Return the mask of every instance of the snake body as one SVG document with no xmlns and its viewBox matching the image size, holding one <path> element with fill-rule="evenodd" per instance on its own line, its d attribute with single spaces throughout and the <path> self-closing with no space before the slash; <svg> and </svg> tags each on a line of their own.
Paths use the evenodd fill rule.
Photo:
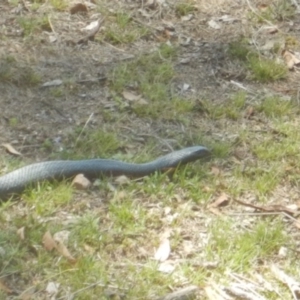
<svg viewBox="0 0 300 300">
<path fill-rule="evenodd" d="M 47 180 L 60 180 L 72 178 L 78 174 L 84 174 L 87 178 L 92 179 L 102 176 L 102 175 L 113 176 L 125 175 L 131 177 L 140 177 L 148 175 L 157 171 L 164 171 L 196 160 L 202 158 L 208 157 L 211 153 L 207 148 L 200 146 L 194 146 L 175 151 L 150 162 L 141 164 L 129 163 L 115 160 L 105 159 L 73 160 L 49 161 L 36 163 L 20 168 L 0 177 L 0 199 L 6 199 L 14 195 L 22 193 L 27 187 L 35 183 Z"/>
</svg>

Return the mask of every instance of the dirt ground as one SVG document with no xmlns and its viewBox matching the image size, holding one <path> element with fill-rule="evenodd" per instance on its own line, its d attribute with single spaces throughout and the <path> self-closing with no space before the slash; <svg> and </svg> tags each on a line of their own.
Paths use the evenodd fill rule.
<svg viewBox="0 0 300 300">
<path fill-rule="evenodd" d="M 33 38 L 24 38 L 24 33 L 17 20 L 21 16 L 38 16 L 44 12 L 48 12 L 49 8 L 45 3 L 37 12 L 30 9 L 30 2 L 20 2 L 16 7 L 7 2 L 1 3 L 1 58 L 13 56 L 17 63 L 12 69 L 15 82 L 2 82 L 0 87 L 2 112 L 1 127 L 1 143 L 13 143 L 24 155 L 32 160 L 44 159 L 48 156 L 41 150 L 41 146 L 46 140 L 64 145 L 66 136 L 77 126 L 83 126 L 92 114 L 89 126 L 98 127 L 106 127 L 106 122 L 103 117 L 104 110 L 117 111 L 116 104 L 111 94 L 108 81 L 103 79 L 117 64 L 142 54 L 151 52 L 162 42 L 169 42 L 180 46 L 180 53 L 175 63 L 176 73 L 174 80 L 174 88 L 179 95 L 184 84 L 190 88 L 182 93 L 190 94 L 197 99 L 206 99 L 214 103 L 221 103 L 234 91 L 239 89 L 232 81 L 246 84 L 248 90 L 260 88 L 254 82 L 247 82 L 245 71 L 227 56 L 228 43 L 247 35 L 255 29 L 247 20 L 245 16 L 251 9 L 238 1 L 215 1 L 209 4 L 204 1 L 195 1 L 196 13 L 188 20 L 178 18 L 171 9 L 177 2 L 164 3 L 149 11 L 154 17 L 143 17 L 142 12 L 147 11 L 147 5 L 134 1 L 111 1 L 103 2 L 104 7 L 112 12 L 123 10 L 129 13 L 136 21 L 150 28 L 147 38 L 136 41 L 132 44 L 113 45 L 105 41 L 99 42 L 90 42 L 84 45 L 75 43 L 83 36 L 81 29 L 83 25 L 102 17 L 101 13 L 95 12 L 93 5 L 89 14 L 81 15 L 52 10 L 49 16 L 52 28 L 47 31 L 38 31 Z M 155 121 L 141 119 L 129 113 L 121 123 L 140 134 L 155 134 L 159 129 L 164 139 L 169 126 L 174 131 L 174 124 L 169 124 L 161 120 Z M 264 85 L 265 88 L 284 94 L 288 93 L 297 94 L 298 77 L 292 79 L 288 82 Z M 56 79 L 69 81 L 63 95 L 57 96 L 50 93 L 50 88 L 42 87 L 43 83 Z M 30 68 L 39 75 L 41 83 L 33 86 L 17 76 L 18 72 L 26 72 L 25 68 Z M 292 25 L 285 21 L 279 24 L 281 31 L 289 31 L 296 39 L 299 35 L 299 22 L 295 19 Z M 204 133 L 211 130 L 216 134 L 224 134 L 224 127 L 220 130 L 206 120 L 202 125 Z M 271 35 L 263 31 L 254 37 L 254 42 L 263 46 Z M 219 20 L 228 15 L 232 18 L 225 22 L 219 21 L 221 26 L 218 30 L 207 25 L 209 20 Z M 8 126 L 11 119 L 15 121 L 15 126 Z M 252 2 L 253 6 L 259 7 L 260 2 Z M 105 27 L 98 34 L 101 38 Z M 111 21 L 108 17 L 103 26 Z M 119 132 L 125 129 L 116 128 Z M 6 67 L 2 60 L 2 68 Z"/>
</svg>

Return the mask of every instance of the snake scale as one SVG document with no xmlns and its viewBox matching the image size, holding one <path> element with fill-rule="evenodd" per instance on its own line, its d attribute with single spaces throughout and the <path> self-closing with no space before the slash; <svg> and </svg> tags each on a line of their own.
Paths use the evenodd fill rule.
<svg viewBox="0 0 300 300">
<path fill-rule="evenodd" d="M 81 173 L 90 179 L 94 179 L 103 175 L 110 176 L 114 176 L 125 175 L 129 177 L 140 177 L 148 175 L 157 171 L 163 171 L 203 158 L 210 156 L 210 151 L 206 148 L 202 146 L 193 146 L 169 153 L 150 162 L 141 164 L 129 163 L 115 160 L 105 159 L 72 160 L 50 161 L 41 162 L 22 167 L 0 177 L 0 199 L 6 199 L 14 195 L 21 194 L 26 188 L 35 183 L 47 180 L 58 180 L 69 179 Z"/>
</svg>

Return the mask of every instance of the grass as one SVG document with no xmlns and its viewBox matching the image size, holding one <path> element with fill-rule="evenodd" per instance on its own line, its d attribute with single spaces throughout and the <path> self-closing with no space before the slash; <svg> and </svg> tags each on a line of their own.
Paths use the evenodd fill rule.
<svg viewBox="0 0 300 300">
<path fill-rule="evenodd" d="M 90 158 L 97 157 L 105 157 L 110 156 L 118 149 L 122 147 L 122 143 L 120 141 L 116 133 L 103 130 L 91 130 L 87 128 L 83 127 L 79 127 L 68 137 L 68 151 L 64 152 L 63 155 L 64 158 L 74 158 L 81 159 L 86 158 L 89 152 Z"/>
<path fill-rule="evenodd" d="M 175 10 L 176 15 L 180 17 L 185 16 L 195 11 L 196 9 L 192 2 L 193 1 L 184 1 L 186 2 L 181 2 L 177 4 L 176 3 Z"/>
<path fill-rule="evenodd" d="M 282 99 L 279 97 L 274 96 L 272 97 L 266 97 L 262 102 L 262 103 L 257 106 L 257 109 L 261 112 L 263 112 L 267 117 L 276 118 L 282 118 L 286 117 L 297 110 L 297 108 L 290 100 L 286 100 Z"/>
<path fill-rule="evenodd" d="M 144 55 L 128 63 L 118 66 L 113 72 L 111 76 L 111 90 L 117 93 L 115 99 L 119 102 L 122 110 L 122 100 L 119 95 L 125 90 L 131 88 L 129 87 L 136 84 L 135 92 L 143 97 L 146 101 L 142 102 L 136 101 L 136 103 L 132 103 L 131 108 L 136 115 L 142 117 L 146 117 L 170 119 L 178 119 L 183 114 L 192 110 L 194 106 L 194 101 L 190 99 L 183 99 L 171 94 L 171 84 L 175 74 L 172 63 L 172 59 L 176 56 L 176 49 L 166 44 L 161 46 L 158 50 L 150 54 Z"/>
<path fill-rule="evenodd" d="M 26 226 L 26 243 L 18 250 L 18 254 L 10 264 L 10 268 L 3 269 L 6 275 L 16 271 L 14 265 L 18 265 L 18 260 L 22 261 L 26 257 L 29 262 L 25 268 L 30 268 L 32 273 L 38 276 L 43 274 L 43 269 L 49 269 L 51 261 L 56 260 L 56 271 L 50 275 L 48 280 L 54 280 L 67 285 L 75 291 L 80 290 L 83 282 L 89 283 L 100 282 L 99 286 L 94 289 L 89 289 L 82 294 L 78 293 L 78 299 L 83 299 L 87 297 L 94 300 L 95 289 L 101 294 L 105 293 L 105 289 L 111 285 L 111 276 L 119 264 L 123 266 L 120 275 L 130 273 L 130 279 L 134 277 L 138 287 L 127 291 L 128 286 L 119 276 L 114 279 L 117 294 L 125 289 L 127 298 L 138 294 L 145 296 L 149 295 L 148 284 L 156 285 L 163 283 L 161 287 L 157 286 L 157 291 L 161 293 L 168 291 L 165 284 L 172 284 L 173 279 L 163 274 L 157 274 L 157 263 L 144 260 L 138 264 L 132 263 L 138 240 L 141 246 L 151 249 L 158 246 L 158 239 L 155 232 L 163 223 L 160 219 L 160 210 L 150 212 L 136 200 L 132 201 L 137 192 L 129 193 L 121 200 L 117 197 L 112 199 L 108 206 L 108 211 L 80 212 L 80 216 L 72 217 L 76 219 L 66 227 L 57 225 L 51 218 L 60 205 L 65 205 L 64 196 L 68 204 L 69 192 L 64 185 L 59 185 L 57 189 L 41 192 L 42 200 L 38 195 L 40 191 L 28 194 L 28 198 L 25 198 L 27 206 L 35 208 L 30 210 L 30 218 L 23 220 L 19 219 L 11 230 L 15 230 L 16 226 Z M 54 233 L 63 229 L 71 232 L 68 246 L 69 250 L 79 255 L 76 266 L 69 265 L 65 259 L 57 260 L 55 253 L 46 253 L 42 247 L 28 256 L 26 248 L 32 244 L 40 244 L 44 231 L 49 230 Z M 149 183 L 152 187 L 154 196 L 158 184 L 149 179 Z M 13 256 L 14 252 L 9 251 L 10 244 L 0 244 L 8 252 Z M 171 195 L 173 190 L 167 189 L 161 194 L 163 198 L 165 193 Z M 157 177 L 163 186 L 166 177 Z M 39 222 L 40 218 L 45 220 L 49 219 L 44 226 Z M 42 286 L 36 285 L 37 293 Z M 127 255 L 127 260 L 122 259 L 123 255 Z M 136 281 L 137 275 L 141 279 Z M 17 270 L 22 272 L 27 269 Z M 61 199 L 57 203 L 55 199 Z M 101 254 L 101 260 L 97 256 Z M 113 263 L 107 263 L 113 259 Z M 114 224 L 113 229 L 110 224 Z M 146 283 L 144 278 L 148 278 Z"/>
<path fill-rule="evenodd" d="M 278 283 L 270 271 L 270 265 L 276 263 L 288 274 L 299 281 L 299 266 L 296 248 L 297 229 L 287 216 L 280 215 L 262 216 L 259 211 L 238 205 L 233 199 L 268 207 L 274 204 L 285 206 L 297 203 L 299 183 L 299 108 L 295 96 L 289 100 L 281 93 L 272 91 L 272 84 L 280 85 L 289 78 L 286 68 L 277 62 L 279 49 L 278 45 L 267 54 L 260 53 L 250 45 L 247 37 L 229 44 L 228 59 L 237 61 L 249 75 L 243 85 L 254 89 L 233 91 L 229 87 L 219 98 L 218 89 L 213 94 L 216 100 L 212 100 L 196 86 L 194 94 L 180 95 L 176 91 L 178 79 L 190 80 L 189 74 L 179 74 L 178 59 L 182 56 L 174 41 L 159 43 L 156 29 L 137 22 L 140 11 L 125 8 L 103 9 L 113 3 L 105 0 L 101 5 L 106 16 L 105 25 L 93 41 L 81 48 L 72 47 L 71 54 L 89 55 L 81 69 L 94 75 L 106 64 L 97 58 L 97 52 L 87 52 L 107 44 L 118 52 L 131 52 L 137 44 L 152 41 L 155 46 L 129 60 L 114 63 L 106 68 L 108 80 L 106 84 L 77 85 L 72 79 L 64 80 L 64 85 L 47 89 L 40 93 L 45 100 L 58 99 L 62 109 L 66 109 L 68 96 L 78 103 L 78 111 L 69 112 L 72 132 L 61 130 L 61 152 L 52 140 L 58 133 L 42 135 L 42 126 L 33 114 L 32 128 L 17 114 L 5 108 L 3 121 L 10 138 L 23 141 L 26 156 L 34 161 L 42 155 L 50 159 L 78 159 L 98 157 L 120 159 L 133 162 L 147 162 L 171 149 L 202 143 L 213 150 L 213 159 L 208 162 L 199 161 L 177 169 L 174 174 L 156 174 L 140 179 L 126 180 L 103 178 L 87 191 L 76 191 L 69 182 L 41 183 L 25 191 L 20 200 L 0 203 L 0 299 L 15 298 L 2 287 L 10 287 L 22 299 L 51 297 L 47 293 L 48 284 L 58 284 L 56 299 L 156 299 L 190 284 L 201 287 L 196 299 L 205 299 L 203 288 L 212 285 L 229 285 L 234 281 L 228 274 L 233 273 L 257 283 L 256 274 L 261 274 L 284 299 L 290 299 L 290 291 L 285 285 Z M 0 80 L 3 86 L 22 91 L 26 95 L 36 93 L 44 75 L 39 73 L 38 62 L 23 49 L 25 59 L 21 60 L 15 55 L 8 54 L 0 61 Z M 49 30 L 49 19 L 44 16 L 30 17 L 29 12 L 16 19 L 23 32 L 18 43 L 31 41 L 44 30 Z M 168 10 L 162 5 L 157 16 L 154 8 L 144 8 L 160 26 L 165 13 L 176 18 L 201 11 L 192 1 L 181 1 Z M 287 1 L 274 1 L 256 24 L 267 20 L 283 22 L 294 17 Z M 172 273 L 161 272 L 162 264 L 153 258 L 166 231 L 172 248 L 168 262 L 174 269 Z M 76 261 L 56 249 L 47 250 L 42 240 L 46 231 L 54 235 L 62 232 L 69 236 L 63 243 Z M 24 164 L 24 158 L 10 158 L 3 153 L 1 160 L 1 174 Z M 88 98 L 81 99 L 77 95 L 90 93 L 97 99 L 89 115 L 80 112 L 90 105 Z M 51 13 L 66 11 L 66 1 L 49 1 Z M 214 209 L 210 207 L 224 192 L 228 197 L 228 204 Z M 47 2 L 32 0 L 30 8 L 36 13 Z M 139 95 L 143 101 L 124 99 L 124 90 Z M 297 50 L 298 45 L 292 35 L 285 35 L 287 44 Z M 278 294 L 272 291 L 259 291 L 268 299 L 278 299 Z M 38 132 L 35 139 L 27 141 L 30 130 Z M 25 149 L 36 142 L 39 153 Z M 58 62 L 63 61 L 51 44 L 51 50 Z M 278 254 L 283 247 L 289 250 L 285 257 Z M 180 21 L 174 31 L 180 35 Z M 210 78 L 202 83 L 205 91 Z M 51 17 L 58 34 L 60 28 Z M 29 296 L 29 289 L 33 289 L 33 295 Z M 18 2 L 10 1 L 14 7 Z M 20 232 L 24 227 L 24 237 Z"/>
<path fill-rule="evenodd" d="M 285 65 L 278 63 L 271 59 L 265 59 L 267 58 L 262 59 L 254 58 L 254 57 L 249 60 L 248 68 L 251 70 L 253 74 L 253 78 L 261 82 L 275 81 L 276 80 L 285 78 L 287 74 L 287 68 Z"/>
<path fill-rule="evenodd" d="M 209 174 L 209 164 L 204 166 L 200 163 L 178 170 L 171 180 L 168 176 L 157 174 L 138 182 L 133 181 L 114 191 L 107 189 L 97 192 L 97 201 L 88 203 L 81 200 L 75 205 L 74 200 L 75 194 L 69 186 L 62 183 L 57 185 L 44 185 L 25 194 L 23 202 L 13 205 L 4 204 L 1 208 L 0 218 L 7 231 L 2 231 L 0 238 L 0 246 L 5 252 L 0 270 L 6 284 L 10 283 L 14 276 L 23 277 L 26 283 L 31 277 L 43 279 L 33 283 L 36 295 L 41 293 L 48 282 L 56 282 L 76 293 L 76 299 L 96 299 L 94 295 L 104 295 L 108 293 L 123 294 L 132 299 L 138 297 L 148 298 L 152 295 L 148 285 L 155 286 L 155 295 L 162 295 L 168 293 L 168 286 L 176 285 L 177 275 L 181 274 L 197 285 L 204 285 L 210 272 L 205 269 L 195 270 L 195 261 L 219 261 L 218 266 L 213 272 L 215 278 L 222 278 L 225 270 L 244 274 L 250 272 L 259 271 L 259 261 L 271 262 L 276 256 L 280 247 L 285 245 L 287 240 L 284 229 L 285 223 L 278 219 L 262 219 L 252 223 L 247 229 L 238 226 L 234 217 L 211 221 L 209 228 L 205 226 L 205 218 L 195 227 L 190 222 L 199 218 L 193 207 L 205 207 L 215 195 L 214 190 L 219 189 L 220 179 Z M 228 185 L 228 192 L 233 195 L 239 190 L 237 183 L 243 184 L 241 192 L 252 190 L 264 196 L 274 190 L 281 178 L 276 173 L 280 168 L 280 164 L 274 164 L 269 171 L 258 164 L 242 173 L 233 173 L 235 180 L 235 186 Z M 150 259 L 159 244 L 159 235 L 164 228 L 171 228 L 172 255 L 184 255 L 186 238 L 192 241 L 191 253 L 180 266 L 176 267 L 174 274 L 169 275 L 156 271 L 159 264 Z M 66 229 L 70 235 L 66 245 L 77 261 L 75 265 L 70 264 L 67 259 L 54 252 L 48 252 L 42 246 L 42 235 L 49 230 L 52 234 Z M 80 134 L 83 130 L 78 130 L 76 135 L 80 137 L 77 147 L 83 151 L 95 151 L 87 144 L 92 136 Z M 102 134 L 98 136 L 95 132 L 94 140 L 107 136 L 108 144 L 113 145 L 100 151 L 108 154 L 115 146 L 113 135 Z M 204 229 L 209 238 L 207 244 L 198 249 L 199 228 Z M 231 98 L 242 110 L 245 96 L 238 95 Z M 216 152 L 220 158 L 228 152 L 229 146 L 220 145 Z M 17 229 L 25 226 L 25 241 L 20 240 L 15 233 Z M 276 162 L 281 149 L 275 145 L 273 150 L 277 157 L 272 157 L 270 162 Z M 253 148 L 260 161 L 269 161 L 265 156 L 259 157 L 259 148 Z M 272 113 L 265 115 L 275 122 L 279 122 Z M 14 216 L 14 224 L 6 219 L 7 214 Z M 264 145 L 258 142 L 256 147 L 261 147 L 261 153 L 265 154 Z M 110 202 L 99 204 L 99 195 Z M 232 120 L 231 116 L 222 113 L 222 118 Z M 80 199 L 84 199 L 88 194 L 80 193 Z M 66 216 L 61 219 L 60 214 L 63 210 Z M 287 132 L 291 132 L 291 128 L 282 128 Z M 62 288 L 60 296 L 66 294 Z M 220 181 L 226 183 L 226 177 Z M 84 281 L 86 289 L 82 290 Z M 28 251 L 34 246 L 34 251 Z"/>
<path fill-rule="evenodd" d="M 58 11 L 65 11 L 67 9 L 68 5 L 69 4 L 65 1 L 59 0 L 50 0 L 51 5 Z"/>
<path fill-rule="evenodd" d="M 251 78 L 259 82 L 265 83 L 266 82 L 275 81 L 286 78 L 288 69 L 283 63 L 278 63 L 275 59 L 262 56 L 261 54 L 253 50 L 247 45 L 246 40 L 242 40 L 240 41 L 232 42 L 229 46 L 229 53 L 231 57 L 240 60 L 245 67 L 251 72 Z"/>
<path fill-rule="evenodd" d="M 222 267 L 233 272 L 246 272 L 251 270 L 256 263 L 257 260 L 263 260 L 273 255 L 285 244 L 287 237 L 283 232 L 283 223 L 280 221 L 276 221 L 268 220 L 259 222 L 248 231 L 243 230 L 237 235 L 237 224 L 233 223 L 229 220 L 224 219 L 219 221 L 212 225 L 211 232 L 211 245 L 206 249 L 211 260 L 221 261 L 221 267 Z M 227 243 L 229 239 L 231 243 Z"/>
<path fill-rule="evenodd" d="M 110 25 L 105 31 L 104 40 L 115 45 L 132 43 L 139 39 L 144 38 L 149 34 L 148 28 L 142 25 L 133 22 L 132 18 L 129 14 L 122 12 L 118 12 L 112 16 L 113 20 Z"/>
<path fill-rule="evenodd" d="M 106 207 L 101 206 L 91 211 L 86 211 L 80 206 L 70 203 L 73 194 L 69 186 L 64 184 L 52 185 L 45 185 L 26 193 L 23 206 L 28 207 L 25 211 L 27 216 L 25 220 L 20 210 L 14 210 L 14 225 L 8 231 L 15 236 L 9 243 L 0 243 L 0 245 L 9 255 L 4 258 L 9 263 L 1 268 L 6 279 L 10 278 L 9 274 L 30 271 L 27 275 L 33 274 L 38 277 L 43 277 L 43 269 L 52 270 L 52 261 L 55 260 L 56 269 L 47 275 L 46 282 L 53 281 L 70 287 L 72 291 L 78 291 L 77 299 L 87 298 L 94 299 L 95 291 L 103 295 L 112 289 L 117 295 L 125 293 L 126 297 L 149 296 L 149 284 L 156 286 L 156 293 L 163 294 L 167 293 L 167 286 L 175 284 L 177 278 L 157 272 L 158 264 L 142 257 L 137 260 L 136 252 L 141 246 L 149 255 L 159 244 L 158 231 L 166 226 L 171 228 L 171 243 L 173 253 L 181 253 L 184 242 L 181 231 L 197 213 L 193 209 L 193 202 L 203 206 L 209 202 L 214 193 L 210 191 L 203 191 L 206 185 L 213 187 L 214 178 L 208 175 L 208 169 L 204 167 L 203 172 L 199 172 L 200 162 L 194 173 L 191 167 L 182 168 L 171 180 L 165 175 L 156 174 L 140 182 L 132 182 L 112 193 L 108 189 L 106 197 L 111 198 Z M 215 275 L 229 269 L 234 272 L 250 272 L 257 261 L 273 259 L 281 245 L 285 245 L 286 237 L 283 230 L 284 226 L 280 220 L 262 220 L 246 231 L 242 228 L 237 228 L 234 220 L 229 218 L 212 223 L 207 232 L 210 236 L 210 242 L 199 253 L 195 247 L 192 257 L 194 261 L 204 251 L 206 260 L 216 260 L 220 262 Z M 59 258 L 55 252 L 48 252 L 40 246 L 30 254 L 26 249 L 32 245 L 39 245 L 46 230 L 54 233 L 65 229 L 70 233 L 68 248 L 71 253 L 76 255 L 77 262 L 75 266 L 70 265 L 65 258 Z M 200 285 L 205 283 L 207 276 L 206 269 L 193 274 L 193 262 L 188 259 L 175 273 L 181 272 L 192 280 L 194 284 Z M 55 221 L 58 216 L 54 218 L 59 210 L 68 211 L 68 222 L 64 225 Z M 13 233 L 24 225 L 26 229 L 26 242 L 19 241 Z M 0 214 L 0 218 L 5 222 L 6 211 L 11 209 L 11 205 L 3 205 Z M 126 273 L 129 281 L 134 280 L 134 288 L 128 290 L 128 284 L 121 279 Z M 186 234 L 193 239 L 198 236 L 193 234 L 198 228 L 190 227 Z M 267 182 L 271 179 L 259 177 L 258 181 L 251 181 L 251 184 Z M 43 283 L 35 284 L 36 294 L 43 290 Z M 92 286 L 81 292 L 82 282 Z M 20 262 L 26 258 L 27 264 L 20 269 Z M 114 275 L 118 265 L 122 266 L 118 276 Z M 7 236 L 2 235 L 0 241 L 7 241 Z M 267 174 L 263 168 L 260 175 Z M 163 207 L 169 208 L 167 214 Z M 255 177 L 259 174 L 256 169 Z M 147 208 L 148 203 L 152 209 Z M 95 282 L 99 283 L 92 287 Z"/>
<path fill-rule="evenodd" d="M 2 58 L 0 64 L 0 80 L 3 82 L 10 83 L 14 84 L 18 86 L 35 86 L 41 82 L 41 78 L 39 74 L 32 68 L 30 62 L 26 62 L 26 63 L 18 61 L 12 56 L 6 56 Z"/>
<path fill-rule="evenodd" d="M 291 2 L 287 0 L 275 0 L 277 1 L 272 1 L 272 3 L 267 4 L 260 9 L 255 12 L 255 14 L 252 10 L 249 14 L 250 19 L 254 21 L 256 23 L 265 23 L 266 21 L 277 22 L 281 22 L 291 20 L 295 17 L 296 12 L 295 8 Z"/>
<path fill-rule="evenodd" d="M 238 93 L 234 95 L 233 94 L 231 98 L 226 101 L 226 105 L 224 106 L 220 106 L 219 104 L 213 105 L 215 104 L 212 105 L 210 101 L 202 100 L 202 104 L 204 111 L 208 114 L 210 118 L 215 119 L 219 119 L 225 117 L 230 118 L 228 119 L 236 120 L 241 117 L 241 113 L 246 107 L 246 93 L 244 92 L 238 92 Z"/>
<path fill-rule="evenodd" d="M 66 184 L 64 185 L 60 185 L 56 187 L 51 186 L 47 184 L 45 184 L 33 189 L 29 189 L 27 195 L 23 198 L 28 204 L 34 207 L 31 212 L 41 216 L 51 216 L 58 209 L 62 208 L 67 209 L 68 205 L 72 198 L 72 190 L 70 186 Z"/>
<path fill-rule="evenodd" d="M 42 31 L 52 31 L 51 26 L 47 17 L 48 16 L 44 16 L 42 17 L 37 18 L 29 17 L 20 17 L 18 18 L 18 22 L 23 31 L 24 36 L 27 37 L 31 36 L 34 34 L 36 34 Z"/>
</svg>

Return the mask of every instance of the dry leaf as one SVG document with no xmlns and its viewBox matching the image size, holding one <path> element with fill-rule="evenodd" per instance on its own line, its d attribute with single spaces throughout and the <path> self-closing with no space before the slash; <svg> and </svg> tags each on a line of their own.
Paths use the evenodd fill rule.
<svg viewBox="0 0 300 300">
<path fill-rule="evenodd" d="M 289 51 L 285 50 L 283 52 L 283 56 L 285 60 L 286 64 L 291 71 L 294 67 L 295 66 L 300 66 L 300 60 L 293 54 Z"/>
<path fill-rule="evenodd" d="M 63 231 L 56 233 L 55 237 L 57 238 L 55 239 L 54 239 L 49 231 L 48 231 L 44 234 L 43 239 L 43 244 L 46 250 L 50 251 L 54 249 L 55 248 L 60 254 L 66 258 L 71 262 L 76 262 L 75 258 L 71 255 L 66 246 L 64 245 L 63 240 L 67 240 L 69 232 L 67 231 Z"/>
<path fill-rule="evenodd" d="M 274 34 L 278 32 L 278 27 L 276 26 L 272 26 L 268 28 L 267 33 L 272 34 Z"/>
<path fill-rule="evenodd" d="M 148 251 L 144 248 L 143 247 L 139 247 L 138 250 L 138 257 L 141 258 L 147 258 L 149 255 Z"/>
<path fill-rule="evenodd" d="M 26 239 L 25 238 L 25 227 L 24 226 L 22 227 L 17 230 L 17 234 L 20 238 L 22 240 Z"/>
<path fill-rule="evenodd" d="M 92 255 L 93 254 L 95 253 L 95 248 L 92 247 L 87 244 L 84 244 L 84 247 L 85 251 Z"/>
<path fill-rule="evenodd" d="M 34 295 L 36 291 L 36 287 L 34 286 L 32 286 L 28 288 L 23 291 L 22 293 L 18 295 L 18 299 L 23 300 L 29 300 L 34 299 Z"/>
<path fill-rule="evenodd" d="M 86 35 L 86 36 L 82 38 L 77 41 L 77 44 L 83 44 L 88 42 L 88 40 L 94 40 L 94 38 L 97 33 L 100 29 L 102 24 L 104 21 L 104 19 L 96 21 L 95 21 L 90 24 L 90 25 L 93 24 L 91 27 L 93 28 L 89 30 L 91 31 Z"/>
<path fill-rule="evenodd" d="M 220 169 L 214 166 L 212 166 L 211 171 L 212 174 L 216 176 L 218 176 L 220 173 Z"/>
<path fill-rule="evenodd" d="M 88 11 L 87 7 L 85 7 L 87 6 L 81 3 L 78 3 L 74 5 L 70 10 L 70 14 L 83 13 L 87 13 Z"/>
<path fill-rule="evenodd" d="M 5 283 L 0 279 L 0 290 L 4 291 L 5 293 L 10 294 L 12 293 L 12 290 L 5 285 L 7 284 L 3 284 Z"/>
<path fill-rule="evenodd" d="M 150 9 L 155 9 L 155 8 L 157 5 L 157 1 L 155 0 L 147 0 L 144 5 L 146 7 Z"/>
<path fill-rule="evenodd" d="M 119 185 L 125 185 L 130 183 L 130 179 L 125 175 L 120 175 L 122 176 L 118 176 L 115 180 L 115 182 Z"/>
<path fill-rule="evenodd" d="M 170 214 L 171 210 L 172 210 L 171 207 L 165 207 L 164 210 L 164 215 L 166 215 L 166 216 Z"/>
<path fill-rule="evenodd" d="M 257 7 L 262 11 L 267 11 L 265 10 L 269 9 L 269 5 L 262 3 L 260 4 L 258 4 Z"/>
<path fill-rule="evenodd" d="M 66 243 L 68 242 L 69 234 L 70 236 L 70 231 L 66 230 L 61 230 L 63 231 L 56 232 L 53 236 L 53 238 L 55 242 L 60 241 L 64 242 L 62 243 Z"/>
<path fill-rule="evenodd" d="M 44 83 L 42 86 L 43 87 L 59 86 L 63 83 L 63 81 L 59 79 L 54 79 L 56 80 L 49 81 Z"/>
<path fill-rule="evenodd" d="M 169 239 L 164 239 L 161 243 L 155 254 L 154 259 L 162 262 L 168 259 L 169 256 L 171 251 Z"/>
<path fill-rule="evenodd" d="M 128 196 L 127 191 L 126 193 L 123 189 L 122 191 L 117 191 L 114 196 L 114 199 L 118 201 L 122 201 L 123 200 Z"/>
<path fill-rule="evenodd" d="M 72 263 L 75 263 L 76 261 L 76 259 L 72 256 L 67 248 L 62 241 L 56 241 L 56 246 L 57 244 L 56 248 L 59 253 L 69 261 Z"/>
<path fill-rule="evenodd" d="M 160 272 L 169 274 L 173 272 L 175 270 L 175 266 L 174 265 L 167 262 L 164 262 L 160 264 L 158 268 L 158 272 L 159 270 Z"/>
<path fill-rule="evenodd" d="M 50 232 L 48 231 L 44 234 L 43 238 L 43 242 L 44 248 L 48 251 L 52 251 L 57 246 L 56 243 L 53 238 Z"/>
<path fill-rule="evenodd" d="M 293 223 L 293 224 L 296 228 L 300 229 L 300 222 L 298 220 Z"/>
<path fill-rule="evenodd" d="M 80 174 L 76 175 L 72 182 L 72 186 L 79 190 L 84 190 L 88 189 L 91 185 L 91 183 L 83 174 Z"/>
<path fill-rule="evenodd" d="M 164 28 L 165 28 L 171 31 L 175 31 L 175 26 L 173 22 L 165 20 L 162 20 L 162 22 L 164 26 Z"/>
<path fill-rule="evenodd" d="M 229 201 L 229 196 L 227 194 L 223 193 L 217 198 L 217 200 L 213 202 L 213 203 L 208 206 L 211 208 L 216 208 L 218 207 L 227 205 Z"/>
<path fill-rule="evenodd" d="M 60 231 L 54 234 L 53 239 L 55 240 L 56 244 L 56 248 L 58 252 L 70 261 L 73 262 L 75 262 L 75 258 L 72 257 L 72 256 L 65 245 L 68 241 L 69 236 L 70 232 L 66 230 L 62 230 L 64 231 Z"/>
<path fill-rule="evenodd" d="M 191 62 L 191 58 L 187 57 L 188 58 L 184 58 L 179 61 L 180 64 L 187 64 Z"/>
<path fill-rule="evenodd" d="M 253 116 L 255 112 L 255 108 L 252 106 L 248 106 L 246 109 L 245 115 L 244 115 L 246 119 L 248 119 Z"/>
<path fill-rule="evenodd" d="M 202 190 L 205 192 L 211 192 L 212 189 L 208 186 L 204 186 Z"/>
<path fill-rule="evenodd" d="M 209 207 L 209 209 L 208 207 L 209 211 L 218 216 L 222 216 L 222 215 L 221 211 L 217 208 Z"/>
<path fill-rule="evenodd" d="M 144 105 L 148 105 L 148 101 L 143 98 L 139 99 L 136 101 L 136 104 L 143 106 Z"/>
<path fill-rule="evenodd" d="M 186 83 L 183 83 L 181 90 L 183 92 L 187 91 L 190 87 L 190 85 Z"/>
<path fill-rule="evenodd" d="M 58 293 L 59 292 L 58 289 L 60 285 L 59 283 L 51 282 L 50 282 L 47 284 L 46 291 L 48 293 L 51 298 L 51 299 L 55 299 L 55 297 Z"/>
<path fill-rule="evenodd" d="M 183 243 L 183 251 L 186 257 L 187 256 L 188 256 L 192 254 L 195 250 L 194 243 L 192 241 L 188 240 L 184 240 Z"/>
<path fill-rule="evenodd" d="M 217 20 L 224 22 L 232 23 L 238 20 L 238 19 L 235 18 L 229 15 L 224 15 Z"/>
<path fill-rule="evenodd" d="M 289 209 L 290 209 L 294 211 L 298 210 L 299 207 L 298 206 L 296 203 L 292 203 L 294 204 L 290 204 L 285 207 Z"/>
<path fill-rule="evenodd" d="M 53 35 L 49 35 L 49 42 L 52 43 L 56 42 L 58 38 L 57 35 L 58 34 L 51 34 Z"/>
<path fill-rule="evenodd" d="M 213 20 L 210 20 L 208 23 L 209 26 L 214 29 L 220 29 L 221 27 L 219 23 Z"/>
<path fill-rule="evenodd" d="M 1 145 L 5 148 L 8 153 L 16 156 L 22 156 L 22 154 L 16 150 L 15 149 L 12 145 L 8 143 L 5 143 Z"/>
<path fill-rule="evenodd" d="M 193 14 L 189 14 L 181 17 L 181 21 L 186 22 L 191 20 L 192 18 L 193 20 L 194 15 Z"/>
<path fill-rule="evenodd" d="M 122 93 L 123 96 L 126 100 L 131 101 L 136 101 L 140 99 L 141 99 L 141 95 L 137 95 L 134 93 L 130 91 L 126 90 L 125 89 Z"/>
<path fill-rule="evenodd" d="M 97 20 L 98 21 L 94 21 L 92 22 L 88 25 L 81 30 L 83 31 L 90 31 L 96 28 L 97 28 L 98 24 L 99 21 Z"/>
<path fill-rule="evenodd" d="M 288 253 L 288 249 L 285 247 L 280 247 L 280 248 L 278 252 L 278 256 L 282 258 L 286 258 Z"/>
</svg>

